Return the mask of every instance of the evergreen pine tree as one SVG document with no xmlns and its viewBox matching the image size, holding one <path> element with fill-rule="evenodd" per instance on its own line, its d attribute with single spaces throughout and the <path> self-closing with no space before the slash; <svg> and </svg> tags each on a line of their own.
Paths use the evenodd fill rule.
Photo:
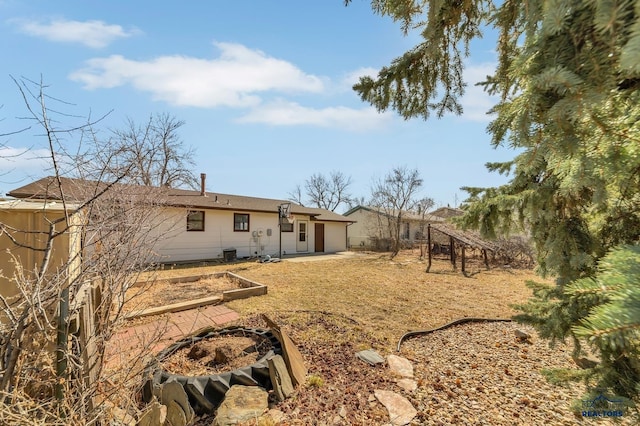
<svg viewBox="0 0 640 426">
<path fill-rule="evenodd" d="M 542 336 L 552 339 L 588 339 L 600 352 L 602 362 L 596 369 L 602 384 L 625 396 L 638 397 L 640 370 L 637 359 L 638 335 L 638 303 L 612 303 L 625 295 L 638 292 L 639 279 L 615 260 L 595 280 L 610 280 L 608 273 L 628 276 L 631 284 L 609 287 L 607 291 L 587 280 L 597 275 L 599 259 L 616 246 L 640 242 L 640 0 L 506 0 L 497 4 L 487 0 L 433 0 L 421 3 L 398 0 L 372 0 L 373 10 L 401 22 L 404 31 L 420 31 L 424 41 L 379 71 L 377 78 L 364 77 L 353 87 L 363 99 L 381 110 L 394 109 L 406 118 L 462 112 L 458 99 L 464 92 L 463 61 L 469 54 L 470 41 L 482 35 L 482 29 L 492 25 L 498 32 L 497 46 L 498 64 L 494 74 L 483 83 L 485 90 L 501 99 L 492 110 L 497 115 L 488 128 L 494 146 L 508 144 L 521 152 L 511 162 L 487 164 L 490 170 L 511 175 L 510 183 L 497 188 L 466 188 L 469 193 L 463 225 L 478 228 L 488 237 L 519 228 L 529 230 L 536 248 L 539 274 L 557 278 L 554 288 L 532 283 L 534 295 L 519 318 L 535 325 Z M 606 334 L 613 324 L 609 321 L 618 315 L 629 320 L 624 331 Z M 628 246 L 611 257 L 638 258 L 638 248 Z M 593 284 L 588 296 L 575 288 Z M 613 379 L 629 379 L 614 387 Z"/>
<path fill-rule="evenodd" d="M 599 271 L 594 278 L 583 278 L 572 283 L 566 287 L 565 293 L 572 302 L 580 306 L 590 306 L 588 313 L 572 328 L 577 337 L 585 338 L 599 350 L 602 362 L 593 369 L 601 387 L 611 389 L 618 394 L 631 395 L 635 392 L 640 392 L 640 245 L 618 247 L 606 255 L 599 263 Z"/>
</svg>

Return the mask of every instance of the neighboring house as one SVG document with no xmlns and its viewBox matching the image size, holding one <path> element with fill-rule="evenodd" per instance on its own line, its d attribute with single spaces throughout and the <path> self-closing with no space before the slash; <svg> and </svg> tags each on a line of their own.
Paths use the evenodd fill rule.
<svg viewBox="0 0 640 426">
<path fill-rule="evenodd" d="M 380 209 L 372 207 L 360 206 L 356 206 L 343 214 L 354 221 L 353 225 L 349 226 L 347 231 L 349 248 L 385 249 L 384 242 L 390 240 L 391 236 L 390 227 L 396 217 L 396 212 L 392 212 L 388 213 Z M 443 217 L 436 216 L 431 213 L 427 213 L 423 215 L 410 212 L 403 212 L 401 222 L 401 239 L 404 244 L 410 245 L 419 240 L 426 234 L 426 228 L 428 223 L 441 223 L 445 221 Z"/>
<path fill-rule="evenodd" d="M 49 224 L 64 217 L 64 210 L 61 202 L 38 200 L 0 199 L 0 260 L 0 293 L 10 304 L 13 297 L 20 293 L 13 276 L 21 276 L 23 281 L 32 281 L 41 267 L 43 260 L 43 250 L 47 244 L 50 228 Z M 68 280 L 73 279 L 75 269 L 79 267 L 79 255 L 81 248 L 80 228 L 75 224 L 68 231 L 54 239 L 48 267 L 45 273 L 53 274 L 60 268 L 69 268 Z M 57 230 L 62 230 L 63 222 L 56 226 Z M 69 204 L 68 208 L 73 210 L 77 207 Z"/>
<path fill-rule="evenodd" d="M 154 230 L 163 236 L 154 248 L 156 258 L 151 260 L 166 263 L 231 258 L 235 256 L 242 258 L 266 256 L 288 255 L 302 253 L 335 252 L 347 249 L 347 228 L 354 220 L 324 209 L 304 207 L 288 201 L 205 192 L 205 180 L 203 174 L 201 191 L 164 188 L 121 185 L 111 190 L 145 193 L 145 199 L 153 199 L 153 207 L 159 209 L 158 223 L 153 224 Z M 60 188 L 50 176 L 12 191 L 7 195 L 23 199 L 40 199 L 53 200 L 60 199 Z M 74 179 L 62 178 L 62 189 L 66 197 L 79 201 L 100 190 L 105 184 Z M 279 227 L 279 206 L 289 203 L 291 216 Z"/>
<path fill-rule="evenodd" d="M 451 219 L 449 218 L 460 216 L 464 214 L 464 211 L 460 209 L 456 208 L 452 208 L 447 206 L 448 207 L 441 207 L 429 213 L 431 214 L 431 215 L 443 218 L 444 219 Z"/>
</svg>

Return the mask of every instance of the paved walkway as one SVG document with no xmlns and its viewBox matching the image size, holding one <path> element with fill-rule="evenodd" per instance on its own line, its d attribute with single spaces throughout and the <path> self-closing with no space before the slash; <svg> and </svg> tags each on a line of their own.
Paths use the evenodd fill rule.
<svg viewBox="0 0 640 426">
<path fill-rule="evenodd" d="M 288 262 L 302 262 L 319 261 L 337 259 L 343 259 L 361 255 L 362 254 L 354 252 L 348 251 L 343 252 L 327 253 L 310 253 L 290 255 L 285 255 L 282 260 Z"/>
<path fill-rule="evenodd" d="M 155 354 L 177 340 L 205 327 L 220 326 L 232 321 L 239 319 L 238 313 L 222 305 L 211 305 L 203 307 L 179 312 L 164 314 L 162 319 L 155 320 L 142 324 L 125 328 L 121 330 L 112 337 L 107 346 L 105 353 L 105 361 L 107 366 L 121 364 L 129 364 L 132 358 Z"/>
</svg>

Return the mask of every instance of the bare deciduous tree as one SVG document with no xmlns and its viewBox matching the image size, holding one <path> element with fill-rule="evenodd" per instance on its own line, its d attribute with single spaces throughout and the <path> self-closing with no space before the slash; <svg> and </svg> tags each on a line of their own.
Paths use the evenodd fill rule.
<svg viewBox="0 0 640 426">
<path fill-rule="evenodd" d="M 351 196 L 347 202 L 347 204 L 349 208 L 350 209 L 354 208 L 358 206 L 365 206 L 370 204 L 365 198 L 364 196 Z"/>
<path fill-rule="evenodd" d="M 334 211 L 342 204 L 348 204 L 350 197 L 348 190 L 352 182 L 351 177 L 339 171 L 332 171 L 328 177 L 319 173 L 314 174 L 306 180 L 304 186 L 305 190 L 305 194 L 308 199 L 308 203 L 316 207 Z M 302 205 L 302 191 L 299 184 L 295 190 L 289 193 L 290 200 Z"/>
<path fill-rule="evenodd" d="M 101 177 L 112 179 L 118 176 L 124 176 L 123 180 L 127 183 L 150 186 L 187 187 L 194 189 L 198 188 L 198 181 L 191 168 L 195 165 L 194 158 L 195 153 L 192 148 L 186 147 L 177 132 L 185 123 L 173 116 L 163 113 L 150 116 L 145 125 L 137 125 L 131 118 L 127 119 L 126 128 L 112 130 L 112 135 L 107 145 L 91 146 L 90 150 L 82 155 L 82 159 L 76 163 L 98 162 L 97 166 L 91 167 L 109 175 Z"/>
<path fill-rule="evenodd" d="M 304 206 L 303 195 L 300 185 L 295 185 L 297 186 L 293 190 L 288 193 L 289 197 L 288 199 L 293 202 L 302 206 Z"/>
<path fill-rule="evenodd" d="M 387 218 L 389 231 L 392 242 L 392 257 L 396 256 L 400 250 L 402 221 L 406 212 L 413 208 L 415 202 L 414 197 L 422 185 L 423 181 L 420 177 L 417 169 L 409 169 L 405 166 L 400 167 L 396 167 L 383 178 L 374 180 L 372 187 L 372 206 L 378 208 Z"/>
<path fill-rule="evenodd" d="M 58 113 L 46 104 L 57 101 L 46 94 L 44 84 L 24 80 L 16 81 L 31 119 L 43 130 L 50 149 L 53 175 L 43 192 L 44 202 L 53 201 L 60 207 L 54 215 L 42 207 L 39 228 L 22 229 L 0 221 L 0 237 L 37 260 L 25 263 L 26 259 L 12 254 L 16 271 L 6 276 L 0 276 L 0 281 L 17 289 L 17 295 L 0 297 L 0 424 L 106 424 L 104 404 L 117 392 L 123 392 L 123 387 L 130 386 L 129 391 L 121 393 L 120 398 L 139 385 L 135 371 L 127 365 L 108 374 L 102 369 L 106 345 L 120 320 L 126 292 L 138 279 L 140 273 L 151 267 L 152 250 L 162 237 L 159 227 L 167 228 L 161 209 L 163 189 L 122 185 L 129 169 L 123 168 L 120 175 L 113 176 L 112 169 L 93 170 L 94 175 L 112 176 L 111 180 L 95 181 L 67 179 L 63 174 L 62 165 L 68 166 L 72 162 L 66 157 L 64 144 L 79 132 L 96 135 L 86 124 L 61 128 L 59 123 L 70 119 L 71 115 Z M 95 324 L 83 341 L 70 328 L 71 318 L 80 308 L 78 302 L 87 290 L 100 297 L 93 300 L 91 317 Z M 80 164 L 83 168 L 101 163 L 95 160 Z M 119 385 L 113 385 L 114 376 L 119 377 Z M 61 249 L 69 255 L 60 256 Z M 65 141 L 57 137 L 64 133 Z"/>
<path fill-rule="evenodd" d="M 428 215 L 428 211 L 433 207 L 435 203 L 433 199 L 428 197 L 425 197 L 415 202 L 414 207 L 419 218 L 420 216 L 418 235 L 416 236 L 419 240 L 420 252 L 420 259 L 424 259 L 425 247 L 425 229 L 428 223 L 427 217 Z"/>
</svg>

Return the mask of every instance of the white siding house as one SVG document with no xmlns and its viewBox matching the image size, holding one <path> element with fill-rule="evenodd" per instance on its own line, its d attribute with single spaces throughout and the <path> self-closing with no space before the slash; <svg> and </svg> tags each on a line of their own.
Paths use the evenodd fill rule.
<svg viewBox="0 0 640 426">
<path fill-rule="evenodd" d="M 156 188 L 129 186 L 122 187 L 123 191 L 144 191 L 148 198 L 150 190 L 154 203 L 154 208 L 161 209 L 162 214 L 156 216 L 160 222 L 150 225 L 163 236 L 154 248 L 155 261 L 166 263 L 221 259 L 231 252 L 238 258 L 286 255 L 309 253 L 342 251 L 347 249 L 347 228 L 354 220 L 327 210 L 300 206 L 285 200 L 270 199 L 206 192 L 203 185 L 200 191 L 165 188 Z M 45 178 L 12 191 L 8 194 L 16 198 L 56 200 L 60 198 L 56 182 L 51 178 Z M 95 193 L 96 183 L 63 178 L 62 183 L 66 196 L 81 201 L 87 193 Z M 285 204 L 290 205 L 290 216 L 280 227 L 279 207 Z"/>
<path fill-rule="evenodd" d="M 344 215 L 355 222 L 348 227 L 347 236 L 348 234 L 347 243 L 349 248 L 384 249 L 380 244 L 391 239 L 390 226 L 394 219 L 395 213 L 391 215 L 376 208 L 363 206 L 357 206 L 344 213 Z M 443 218 L 429 213 L 424 215 L 408 212 L 403 212 L 401 223 L 401 240 L 407 244 L 411 244 L 422 237 L 426 230 L 427 223 L 440 223 L 446 220 Z"/>
</svg>

